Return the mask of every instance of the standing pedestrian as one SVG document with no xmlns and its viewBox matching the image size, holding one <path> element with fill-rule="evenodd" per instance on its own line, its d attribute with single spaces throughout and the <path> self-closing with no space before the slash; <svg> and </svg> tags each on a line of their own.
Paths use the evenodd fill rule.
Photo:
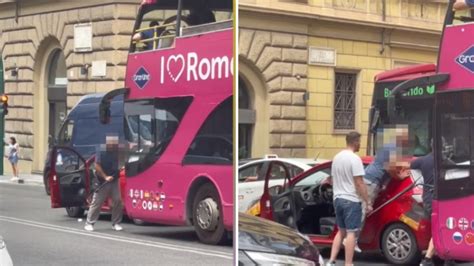
<svg viewBox="0 0 474 266">
<path fill-rule="evenodd" d="M 8 152 L 6 156 L 4 157 L 7 157 L 9 162 L 11 163 L 13 176 L 10 181 L 14 181 L 18 182 L 20 180 L 19 175 L 18 165 L 19 155 L 19 145 L 17 142 L 15 137 L 10 137 L 10 140 L 8 146 Z"/>
<path fill-rule="evenodd" d="M 365 204 L 367 213 L 372 211 L 372 203 L 368 200 L 367 189 L 363 181 L 364 171 L 364 167 L 361 159 L 356 153 L 360 148 L 360 141 L 361 135 L 357 132 L 351 132 L 346 135 L 346 140 L 347 148 L 337 154 L 334 158 L 332 163 L 331 176 L 333 185 L 334 205 L 336 216 L 336 223 L 339 230 L 335 237 L 332 246 L 330 259 L 327 263 L 327 266 L 333 266 L 342 244 L 342 240 L 346 237 L 345 250 L 345 265 L 353 265 L 354 250 L 356 243 L 356 233 L 361 229 L 362 213 L 362 206 L 361 199 Z"/>
<path fill-rule="evenodd" d="M 422 174 L 423 178 L 423 196 L 422 194 L 423 206 L 426 214 L 431 220 L 432 210 L 432 202 L 434 191 L 434 172 L 435 164 L 433 152 L 431 151 L 430 153 L 422 157 L 418 158 L 411 162 L 411 169 L 420 170 Z M 434 265 L 433 261 L 433 257 L 435 254 L 435 250 L 432 237 L 431 237 L 428 248 L 426 252 L 425 257 L 420 264 L 420 266 L 430 266 Z M 452 265 L 451 260 L 445 261 L 445 265 Z M 433 144 L 431 140 L 431 150 L 433 150 Z"/>
<path fill-rule="evenodd" d="M 123 208 L 121 198 L 119 183 L 119 175 L 120 171 L 119 162 L 119 139 L 117 135 L 107 135 L 105 147 L 97 151 L 95 161 L 96 175 L 102 187 L 94 193 L 91 205 L 90 205 L 86 223 L 84 228 L 88 231 L 92 231 L 94 230 L 93 226 L 99 217 L 101 207 L 105 200 L 110 196 L 112 200 L 112 228 L 117 231 L 124 230 L 120 224 L 123 216 Z"/>
</svg>

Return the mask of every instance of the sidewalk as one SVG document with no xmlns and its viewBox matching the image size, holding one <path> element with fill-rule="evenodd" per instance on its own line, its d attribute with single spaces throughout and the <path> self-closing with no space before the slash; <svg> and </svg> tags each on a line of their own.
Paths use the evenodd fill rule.
<svg viewBox="0 0 474 266">
<path fill-rule="evenodd" d="M 24 180 L 23 184 L 30 185 L 39 185 L 43 186 L 43 177 L 42 175 L 28 174 L 20 174 L 20 178 Z M 0 183 L 13 183 L 11 184 L 17 183 L 18 185 L 18 182 L 17 181 L 13 181 L 9 180 L 13 177 L 10 175 L 0 175 Z"/>
</svg>

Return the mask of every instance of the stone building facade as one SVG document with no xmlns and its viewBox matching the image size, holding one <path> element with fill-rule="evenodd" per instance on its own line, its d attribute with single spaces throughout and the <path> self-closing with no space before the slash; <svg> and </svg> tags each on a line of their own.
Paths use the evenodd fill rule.
<svg viewBox="0 0 474 266">
<path fill-rule="evenodd" d="M 20 157 L 20 168 L 23 173 L 42 172 L 48 147 L 48 136 L 57 134 L 60 125 L 67 113 L 78 101 L 85 94 L 108 91 L 123 86 L 127 55 L 134 23 L 138 9 L 139 0 L 70 1 L 64 0 L 26 0 L 20 1 L 0 0 L 0 53 L 5 72 L 5 91 L 9 96 L 9 113 L 6 117 L 5 127 L 6 137 L 16 136 L 21 148 Z M 75 35 L 74 26 L 83 23 L 90 23 L 92 31 L 92 50 L 88 52 L 80 52 L 74 50 Z M 106 76 L 93 77 L 91 71 L 92 62 L 106 60 Z M 10 167 L 4 167 L 8 173 Z"/>
<path fill-rule="evenodd" d="M 429 0 L 424 1 L 410 0 L 286 0 L 241 0 L 239 6 L 239 93 L 239 101 L 249 103 L 238 111 L 246 115 L 239 117 L 239 141 L 241 157 L 259 157 L 272 152 L 281 156 L 330 158 L 345 145 L 345 134 L 351 130 L 357 130 L 363 134 L 361 153 L 365 153 L 368 128 L 368 113 L 371 106 L 375 75 L 386 70 L 419 63 L 435 63 L 447 1 Z M 351 82 L 351 123 L 341 125 L 339 117 L 339 90 Z M 309 52 L 312 48 L 329 49 L 335 52 L 335 65 L 309 65 Z M 346 85 L 338 85 L 342 79 Z"/>
</svg>

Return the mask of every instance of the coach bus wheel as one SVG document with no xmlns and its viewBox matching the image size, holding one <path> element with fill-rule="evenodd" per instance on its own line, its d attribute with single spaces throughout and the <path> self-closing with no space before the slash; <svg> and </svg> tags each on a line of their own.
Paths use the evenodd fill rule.
<svg viewBox="0 0 474 266">
<path fill-rule="evenodd" d="M 196 232 L 199 238 L 203 243 L 210 244 L 219 244 L 225 242 L 227 237 L 224 226 L 222 216 L 222 208 L 218 193 L 212 184 L 208 183 L 200 187 L 195 197 L 193 204 L 193 221 Z"/>
<path fill-rule="evenodd" d="M 81 207 L 66 207 L 66 211 L 69 217 L 75 218 L 82 217 L 84 216 L 85 210 Z"/>
<path fill-rule="evenodd" d="M 381 244 L 383 253 L 385 257 L 390 263 L 398 265 L 415 265 L 419 260 L 420 253 L 418 249 L 417 243 L 414 235 L 408 226 L 398 223 L 391 225 L 384 231 Z"/>
</svg>

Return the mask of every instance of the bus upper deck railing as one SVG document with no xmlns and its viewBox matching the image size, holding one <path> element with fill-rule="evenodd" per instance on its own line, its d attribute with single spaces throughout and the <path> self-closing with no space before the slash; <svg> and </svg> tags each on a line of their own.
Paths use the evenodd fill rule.
<svg viewBox="0 0 474 266">
<path fill-rule="evenodd" d="M 174 28 L 169 27 L 175 27 L 177 23 L 172 23 L 137 29 L 134 33 L 141 33 L 153 30 L 153 37 L 141 40 L 137 40 L 132 42 L 134 45 L 141 44 L 145 44 L 153 42 L 152 50 L 167 48 L 171 46 L 173 40 L 177 35 Z M 209 32 L 213 32 L 226 29 L 229 29 L 233 27 L 233 19 L 228 19 L 230 20 L 225 20 L 216 22 L 199 25 L 184 27 L 181 28 L 181 36 L 189 36 Z M 160 41 L 167 39 L 172 39 L 165 43 Z M 171 32 L 165 35 L 162 34 L 166 32 Z M 134 50 L 137 52 L 137 49 Z M 173 31 L 175 33 L 171 33 Z"/>
</svg>

